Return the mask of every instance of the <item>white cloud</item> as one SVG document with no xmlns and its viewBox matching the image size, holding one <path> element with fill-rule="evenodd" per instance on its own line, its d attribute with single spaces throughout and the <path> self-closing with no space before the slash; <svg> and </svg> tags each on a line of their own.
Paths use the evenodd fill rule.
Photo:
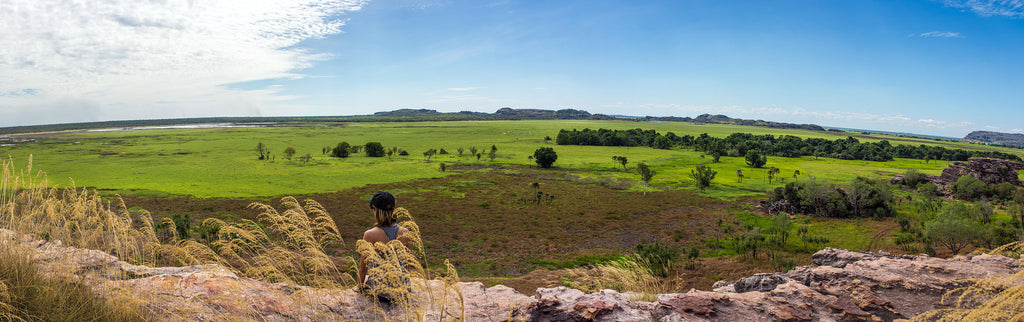
<svg viewBox="0 0 1024 322">
<path fill-rule="evenodd" d="M 971 11 L 981 16 L 1003 16 L 1016 18 L 1020 18 L 1024 17 L 1024 0 L 940 0 L 947 6 Z"/>
<path fill-rule="evenodd" d="M 933 32 L 928 32 L 918 35 L 922 37 L 937 38 L 966 38 L 961 33 L 955 32 L 949 32 L 931 31 Z"/>
<path fill-rule="evenodd" d="M 1008 132 L 1015 133 L 1024 133 L 1024 129 L 1013 129 Z"/>
<path fill-rule="evenodd" d="M 0 126 L 90 120 L 217 115 L 258 115 L 268 106 L 279 106 L 290 97 L 280 95 L 280 87 L 255 90 L 231 88 L 231 84 L 258 80 L 303 78 L 300 70 L 328 57 L 297 47 L 303 41 L 339 33 L 344 23 L 338 15 L 362 8 L 363 0 L 299 0 L 293 1 L 259 0 L 192 1 L 182 0 L 154 1 L 119 0 L 7 0 L 0 5 L 0 76 Z"/>
</svg>

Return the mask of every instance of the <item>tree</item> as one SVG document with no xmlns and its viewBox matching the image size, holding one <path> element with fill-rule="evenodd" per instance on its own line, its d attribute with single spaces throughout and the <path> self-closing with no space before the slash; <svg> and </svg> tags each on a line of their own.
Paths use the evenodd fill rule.
<svg viewBox="0 0 1024 322">
<path fill-rule="evenodd" d="M 469 149 L 471 155 L 476 155 L 478 150 L 475 146 L 471 146 Z"/>
<path fill-rule="evenodd" d="M 983 226 L 976 221 L 969 218 L 970 214 L 964 205 L 956 203 L 951 203 L 945 207 L 936 216 L 934 220 L 925 223 L 924 233 L 932 240 L 939 245 L 948 248 L 955 256 L 961 250 L 973 242 L 984 238 L 985 234 L 985 230 Z"/>
<path fill-rule="evenodd" d="M 395 155 L 399 153 L 399 148 L 397 147 L 393 147 L 389 149 L 387 149 L 386 155 L 387 155 L 389 160 L 391 160 L 393 155 Z"/>
<path fill-rule="evenodd" d="M 767 177 L 769 184 L 771 184 L 773 179 L 774 177 L 775 179 L 776 174 L 778 174 L 780 170 L 778 168 L 774 167 L 770 167 L 767 172 Z"/>
<path fill-rule="evenodd" d="M 757 150 L 751 149 L 746 154 L 745 159 L 747 164 L 752 168 L 762 168 L 767 162 L 767 156 L 762 156 Z"/>
<path fill-rule="evenodd" d="M 458 155 L 461 157 L 464 153 L 465 149 L 461 147 L 460 147 L 458 148 L 457 149 Z"/>
<path fill-rule="evenodd" d="M 650 181 L 656 173 L 655 171 L 651 169 L 644 163 L 638 163 L 637 166 L 638 171 L 641 176 L 641 179 L 644 183 L 644 194 L 646 197 L 647 188 Z"/>
<path fill-rule="evenodd" d="M 671 148 L 673 144 L 672 140 L 667 137 L 659 135 L 655 138 L 653 142 L 652 147 L 658 149 L 669 149 Z"/>
<path fill-rule="evenodd" d="M 299 157 L 299 161 L 303 162 L 304 163 L 308 163 L 312 158 L 310 154 L 307 154 L 304 156 Z"/>
<path fill-rule="evenodd" d="M 443 161 L 441 164 L 440 162 L 439 168 L 441 172 L 445 172 L 447 168 L 446 164 Z"/>
<path fill-rule="evenodd" d="M 284 153 L 286 159 L 291 160 L 292 156 L 296 153 L 295 149 L 291 147 L 287 147 L 284 151 L 283 153 Z"/>
<path fill-rule="evenodd" d="M 378 142 L 369 142 L 364 145 L 364 149 L 366 156 L 371 157 L 383 157 L 385 154 L 385 150 L 382 144 Z"/>
<path fill-rule="evenodd" d="M 556 161 L 558 157 L 556 152 L 552 148 L 548 147 L 543 147 L 536 150 L 535 151 L 533 156 L 535 161 L 540 167 L 545 168 L 550 168 L 555 161 Z M 478 157 L 479 160 L 479 154 Z"/>
<path fill-rule="evenodd" d="M 345 142 L 340 142 L 336 147 L 331 150 L 331 157 L 346 158 L 350 155 L 351 147 L 349 143 Z"/>
<path fill-rule="evenodd" d="M 717 173 L 718 172 L 700 162 L 696 167 L 696 168 L 692 170 L 690 175 L 695 181 L 702 192 L 708 187 L 710 186 L 711 180 L 713 180 Z"/>
<path fill-rule="evenodd" d="M 429 162 L 432 157 L 437 154 L 437 150 L 435 149 L 429 149 L 423 153 L 424 156 L 426 161 Z"/>
<path fill-rule="evenodd" d="M 490 153 L 492 154 L 496 153 L 497 149 L 498 150 L 496 146 L 494 145 L 492 145 L 490 149 Z"/>
<path fill-rule="evenodd" d="M 626 156 L 613 156 L 612 159 L 623 166 L 625 172 L 626 169 L 627 171 L 626 165 L 628 161 Z"/>
<path fill-rule="evenodd" d="M 711 163 L 719 163 L 720 159 L 720 158 L 722 155 L 722 153 L 716 150 L 717 151 L 712 151 L 712 154 L 711 152 L 713 162 Z"/>
<path fill-rule="evenodd" d="M 496 157 L 496 149 L 492 149 L 488 154 L 488 158 L 489 158 L 492 163 Z"/>
<path fill-rule="evenodd" d="M 267 160 L 270 158 L 269 153 L 269 148 L 264 144 L 260 141 L 258 144 L 256 148 L 258 152 L 259 156 L 259 160 Z"/>
</svg>

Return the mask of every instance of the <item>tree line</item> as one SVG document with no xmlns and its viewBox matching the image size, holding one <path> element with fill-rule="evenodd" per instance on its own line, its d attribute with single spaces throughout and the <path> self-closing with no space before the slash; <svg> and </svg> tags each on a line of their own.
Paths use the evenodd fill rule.
<svg viewBox="0 0 1024 322">
<path fill-rule="evenodd" d="M 653 130 L 636 129 L 622 130 L 603 129 L 594 130 L 587 128 L 581 130 L 560 130 L 555 143 L 563 145 L 624 146 L 645 146 L 661 149 L 669 149 L 675 147 L 686 147 L 705 152 L 716 158 L 722 156 L 743 157 L 753 150 L 765 155 L 788 157 L 815 156 L 846 160 L 889 161 L 898 158 L 917 159 L 921 160 L 966 161 L 972 157 L 986 157 L 1020 162 L 1024 161 L 1017 155 L 996 151 L 974 151 L 924 145 L 915 146 L 907 145 L 893 145 L 887 140 L 876 142 L 862 142 L 854 137 L 832 140 L 820 138 L 802 138 L 790 135 L 777 136 L 770 134 L 757 135 L 749 133 L 734 133 L 724 138 L 713 137 L 704 132 L 698 136 L 686 135 L 680 136 L 670 131 L 663 135 Z"/>
</svg>

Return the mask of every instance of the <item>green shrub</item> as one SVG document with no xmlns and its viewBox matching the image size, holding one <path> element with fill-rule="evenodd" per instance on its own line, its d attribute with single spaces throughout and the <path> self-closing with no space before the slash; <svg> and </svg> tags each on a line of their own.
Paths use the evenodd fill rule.
<svg viewBox="0 0 1024 322">
<path fill-rule="evenodd" d="M 925 182 L 927 176 L 916 169 L 908 169 L 905 173 L 903 177 L 902 185 L 906 187 L 912 187 L 912 188 L 916 187 L 920 184 Z"/>
<path fill-rule="evenodd" d="M 675 251 L 657 242 L 650 244 L 640 243 L 635 246 L 635 253 L 639 263 L 649 269 L 653 275 L 667 277 L 671 261 L 679 255 Z"/>
</svg>

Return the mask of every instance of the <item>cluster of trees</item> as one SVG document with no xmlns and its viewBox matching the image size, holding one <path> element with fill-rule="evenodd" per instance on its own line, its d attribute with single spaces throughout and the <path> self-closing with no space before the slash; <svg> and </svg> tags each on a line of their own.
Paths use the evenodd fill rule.
<svg viewBox="0 0 1024 322">
<path fill-rule="evenodd" d="M 330 149 L 330 157 L 346 158 L 353 154 L 363 151 L 367 157 L 383 157 L 385 154 L 385 150 L 383 146 L 380 142 L 369 142 L 364 145 L 358 145 L 354 146 L 346 142 L 339 142 L 334 148 Z"/>
<path fill-rule="evenodd" d="M 1009 183 L 1004 182 L 997 185 L 990 185 L 978 179 L 971 175 L 963 175 L 950 187 L 951 192 L 959 199 L 972 201 L 982 199 L 1004 201 L 1008 201 L 1014 199 L 1020 199 L 1024 200 L 1024 190 L 1021 190 Z"/>
<path fill-rule="evenodd" d="M 786 212 L 791 213 L 799 213 L 814 216 L 840 218 L 883 217 L 892 216 L 894 212 L 890 204 L 892 200 L 892 193 L 888 183 L 862 177 L 857 177 L 845 186 L 841 186 L 813 179 L 809 180 L 791 182 L 782 187 L 778 187 L 768 192 L 767 206 L 770 213 Z"/>
<path fill-rule="evenodd" d="M 972 151 L 933 146 L 892 145 L 889 141 L 869 142 L 862 142 L 852 137 L 834 140 L 815 138 L 804 139 L 789 135 L 777 136 L 769 134 L 757 135 L 746 133 L 734 133 L 724 138 L 712 137 L 705 133 L 695 137 L 691 135 L 678 136 L 672 132 L 662 135 L 653 130 L 634 129 L 624 130 L 598 129 L 592 130 L 588 128 L 581 130 L 560 130 L 555 142 L 560 145 L 631 146 L 648 146 L 653 148 L 666 149 L 678 146 L 687 147 L 716 156 L 744 157 L 752 150 L 764 155 L 788 157 L 818 156 L 849 160 L 888 161 L 898 158 L 905 158 L 926 160 L 965 161 L 971 157 L 989 157 L 1021 162 L 1020 156 L 996 151 Z"/>
<path fill-rule="evenodd" d="M 894 242 L 905 251 L 912 252 L 919 251 L 921 245 L 926 253 L 935 254 L 935 247 L 945 248 L 955 256 L 968 246 L 992 248 L 1014 242 L 1024 231 L 1022 224 L 1024 217 L 1024 209 L 1018 201 L 1011 202 L 1007 208 L 1007 212 L 1011 217 L 1010 221 L 1002 220 L 993 221 L 994 205 L 983 200 L 973 204 L 961 202 L 944 202 L 941 198 L 925 195 L 911 200 L 913 212 L 896 218 L 901 228 Z"/>
</svg>

